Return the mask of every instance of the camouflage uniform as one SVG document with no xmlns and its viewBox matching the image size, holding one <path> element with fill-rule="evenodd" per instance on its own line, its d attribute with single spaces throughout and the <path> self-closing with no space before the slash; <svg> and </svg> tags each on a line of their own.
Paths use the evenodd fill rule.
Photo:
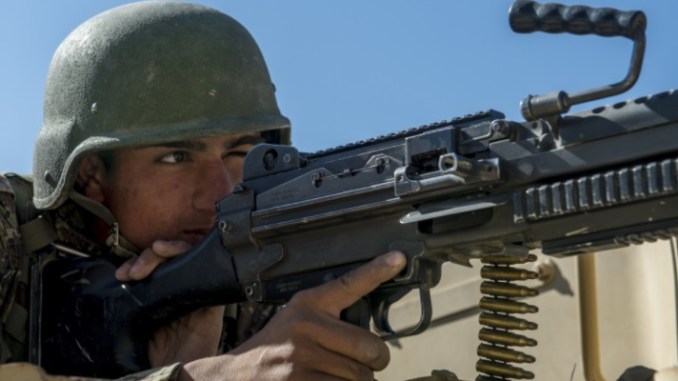
<svg viewBox="0 0 678 381">
<path fill-rule="evenodd" d="M 20 225 L 37 217 L 37 212 L 31 203 L 32 193 L 32 184 L 29 179 L 14 175 L 0 175 L 0 320 L 0 363 L 19 363 L 27 360 L 28 312 L 26 267 L 29 256 L 24 250 Z M 72 202 L 68 201 L 54 211 L 44 212 L 49 214 L 56 234 L 56 240 L 83 252 L 93 255 L 110 255 L 108 250 L 94 242 L 84 234 L 90 220 L 95 217 Z M 229 305 L 226 309 L 222 339 L 222 353 L 231 350 L 262 328 L 274 313 L 273 307 L 244 303 L 239 305 Z M 92 378 L 47 376 L 39 367 L 25 363 L 0 366 L 0 379 L 9 379 L 10 375 L 20 375 L 22 379 L 46 381 L 77 380 L 98 380 Z M 160 368 L 154 369 L 120 378 L 119 381 L 155 381 L 174 380 L 181 368 L 180 363 Z"/>
<path fill-rule="evenodd" d="M 9 182 L 5 177 L 0 176 L 0 322 L 3 327 L 0 338 L 0 363 L 24 354 L 18 354 L 18 341 L 24 338 L 16 338 L 8 331 L 18 332 L 25 331 L 25 325 L 9 329 L 4 328 L 9 325 L 22 323 L 13 323 L 20 318 L 10 320 L 10 316 L 17 292 L 20 266 L 22 258 L 20 254 L 22 250 L 13 192 Z M 13 352 L 11 348 L 16 348 Z"/>
</svg>

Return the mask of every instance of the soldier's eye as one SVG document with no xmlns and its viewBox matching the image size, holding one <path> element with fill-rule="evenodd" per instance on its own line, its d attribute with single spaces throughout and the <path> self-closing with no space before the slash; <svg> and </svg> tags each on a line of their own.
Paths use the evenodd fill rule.
<svg viewBox="0 0 678 381">
<path fill-rule="evenodd" d="M 227 156 L 244 158 L 252 148 L 254 144 L 241 144 L 232 148 L 227 152 Z"/>
<path fill-rule="evenodd" d="M 235 151 L 230 151 L 228 154 L 228 156 L 239 157 L 243 157 L 243 158 L 247 155 L 248 151 L 241 151 L 233 150 Z"/>
<path fill-rule="evenodd" d="M 160 157 L 160 161 L 164 163 L 174 164 L 183 162 L 188 160 L 189 156 L 188 152 L 182 151 L 175 151 Z"/>
</svg>

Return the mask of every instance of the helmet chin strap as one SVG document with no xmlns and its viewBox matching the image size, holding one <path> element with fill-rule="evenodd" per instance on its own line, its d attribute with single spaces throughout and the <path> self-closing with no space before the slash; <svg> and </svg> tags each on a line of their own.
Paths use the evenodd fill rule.
<svg viewBox="0 0 678 381">
<path fill-rule="evenodd" d="M 135 257 L 140 253 L 140 249 L 131 243 L 120 234 L 119 226 L 112 213 L 104 205 L 81 194 L 74 190 L 69 193 L 69 198 L 77 204 L 95 215 L 105 222 L 109 228 L 105 244 L 111 249 L 112 253 L 119 257 L 128 258 Z"/>
</svg>

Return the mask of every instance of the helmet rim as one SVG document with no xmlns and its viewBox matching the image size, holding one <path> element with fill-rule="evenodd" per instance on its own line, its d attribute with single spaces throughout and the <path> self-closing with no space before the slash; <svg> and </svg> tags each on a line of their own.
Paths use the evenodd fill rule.
<svg viewBox="0 0 678 381">
<path fill-rule="evenodd" d="M 247 118 L 232 118 L 217 120 L 197 121 L 176 124 L 172 126 L 162 125 L 151 129 L 114 131 L 109 134 L 88 137 L 71 150 L 70 154 L 62 159 L 63 163 L 55 162 L 56 166 L 67 169 L 61 171 L 59 178 L 55 179 L 48 168 L 44 174 L 34 173 L 34 180 L 36 184 L 33 202 L 38 209 L 52 209 L 61 204 L 68 198 L 68 193 L 63 190 L 73 187 L 80 161 L 86 155 L 123 148 L 132 148 L 150 146 L 166 143 L 248 132 L 261 132 L 273 130 L 279 130 L 281 134 L 280 144 L 290 144 L 290 121 L 282 115 L 272 115 L 267 117 Z M 48 134 L 41 133 L 36 141 L 36 145 L 48 144 L 54 138 Z M 166 132 L 168 127 L 172 128 L 171 135 Z M 50 192 L 43 191 L 51 188 Z M 47 183 L 40 186 L 40 182 Z"/>
</svg>

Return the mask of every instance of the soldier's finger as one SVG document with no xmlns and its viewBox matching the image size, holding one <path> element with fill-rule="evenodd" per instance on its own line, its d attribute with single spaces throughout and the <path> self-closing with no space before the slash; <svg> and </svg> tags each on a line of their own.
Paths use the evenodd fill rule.
<svg viewBox="0 0 678 381">
<path fill-rule="evenodd" d="M 179 255 L 184 253 L 190 249 L 191 245 L 184 241 L 163 241 L 159 240 L 153 242 L 152 247 L 153 252 L 157 255 L 164 258 L 171 258 Z"/>
<path fill-rule="evenodd" d="M 129 276 L 134 280 L 140 280 L 146 278 L 155 268 L 166 260 L 166 258 L 158 255 L 150 248 L 144 250 L 136 259 L 132 265 L 129 272 Z"/>
<path fill-rule="evenodd" d="M 320 328 L 314 330 L 313 337 L 319 345 L 327 349 L 332 353 L 341 355 L 367 367 L 371 370 L 382 370 L 387 366 L 390 360 L 390 354 L 389 349 L 383 340 L 373 333 L 358 326 L 344 322 L 334 321 L 335 322 L 325 324 Z"/>
<path fill-rule="evenodd" d="M 150 249 L 145 249 L 139 256 L 128 260 L 116 270 L 115 277 L 121 281 L 127 281 L 144 279 L 162 263 L 168 259 L 184 253 L 190 249 L 191 245 L 183 241 L 155 241 Z"/>
<path fill-rule="evenodd" d="M 116 269 L 115 276 L 117 280 L 125 282 L 125 281 L 129 281 L 133 280 L 129 274 L 129 272 L 133 265 L 136 258 L 131 258 L 126 261 L 120 266 Z"/>
<path fill-rule="evenodd" d="M 382 283 L 392 278 L 396 275 L 405 267 L 406 259 L 403 253 L 395 251 L 378 257 L 366 264 L 332 281 L 315 288 L 309 290 L 306 296 L 316 301 L 315 304 L 325 311 L 338 318 L 342 310 L 352 305 L 362 297 L 375 289 Z"/>
</svg>

